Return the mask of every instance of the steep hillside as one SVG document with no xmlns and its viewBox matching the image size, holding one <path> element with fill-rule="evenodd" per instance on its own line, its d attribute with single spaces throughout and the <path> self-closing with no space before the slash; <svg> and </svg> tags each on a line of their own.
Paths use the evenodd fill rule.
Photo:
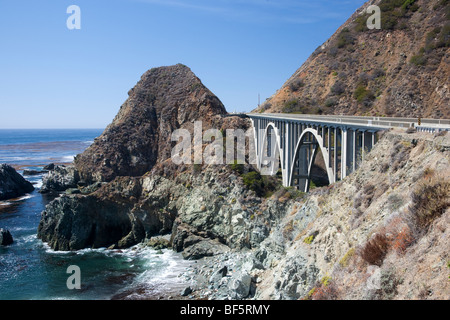
<svg viewBox="0 0 450 320">
<path fill-rule="evenodd" d="M 294 300 L 301 299 L 384 299 L 450 299 L 449 265 L 450 261 L 448 246 L 450 239 L 449 221 L 450 217 L 450 135 L 409 134 L 399 131 L 389 131 L 383 136 L 358 170 L 340 182 L 327 187 L 313 189 L 308 195 L 293 192 L 290 188 L 282 188 L 268 198 L 250 202 L 244 198 L 240 198 L 235 202 L 250 212 L 250 218 L 238 225 L 247 227 L 251 236 L 257 231 L 256 224 L 265 220 L 268 231 L 261 241 L 249 247 L 254 250 L 226 253 L 208 259 L 187 275 L 193 278 L 194 296 L 200 298 L 207 296 L 214 299 L 244 298 Z M 201 215 L 189 221 L 193 227 L 205 217 Z"/>
<path fill-rule="evenodd" d="M 277 92 L 253 112 L 268 112 L 361 115 L 374 116 L 393 116 L 439 118 L 450 118 L 450 63 L 450 4 L 448 0 L 373 0 L 367 2 L 344 23 L 329 40 L 319 47 Z M 379 5 L 381 12 L 381 29 L 369 30 L 365 24 L 370 15 L 364 10 L 371 4 Z"/>
</svg>

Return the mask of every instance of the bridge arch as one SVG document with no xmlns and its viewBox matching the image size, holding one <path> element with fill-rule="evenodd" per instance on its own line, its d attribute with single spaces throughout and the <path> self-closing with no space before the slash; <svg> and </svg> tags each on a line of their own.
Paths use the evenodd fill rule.
<svg viewBox="0 0 450 320">
<path fill-rule="evenodd" d="M 284 179 L 285 173 L 285 168 L 283 168 L 283 162 L 281 148 L 281 136 L 278 128 L 273 122 L 269 122 L 266 127 L 264 131 L 260 154 L 258 156 L 258 165 L 262 174 L 271 175 L 275 175 L 278 169 L 277 165 L 279 161 L 282 172 Z M 271 146 L 273 141 L 275 141 L 275 145 Z M 268 165 L 268 168 L 264 168 L 265 165 Z"/>
<path fill-rule="evenodd" d="M 289 171 L 290 175 L 288 178 L 288 186 L 293 186 L 296 180 L 295 186 L 301 190 L 308 193 L 311 179 L 311 170 L 319 150 L 321 151 L 325 164 L 325 168 L 328 178 L 330 184 L 336 181 L 335 179 L 333 171 L 330 166 L 329 159 L 329 152 L 328 148 L 325 148 L 323 138 L 315 128 L 306 128 L 301 134 L 295 147 L 293 159 L 290 170 Z"/>
</svg>

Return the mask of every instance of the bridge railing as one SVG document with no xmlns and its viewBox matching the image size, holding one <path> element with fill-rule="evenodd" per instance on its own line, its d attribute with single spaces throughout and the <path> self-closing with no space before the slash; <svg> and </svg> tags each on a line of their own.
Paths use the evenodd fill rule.
<svg viewBox="0 0 450 320">
<path fill-rule="evenodd" d="M 389 128 L 398 127 L 402 128 L 417 127 L 423 126 L 427 128 L 427 131 L 438 131 L 445 130 L 450 131 L 450 119 L 426 119 L 410 118 L 388 117 L 374 117 L 352 116 L 347 116 L 325 115 L 321 116 L 301 114 L 277 114 L 267 113 L 255 114 L 251 113 L 246 116 L 252 117 L 274 119 L 289 120 L 319 123 L 321 124 L 338 125 L 352 125 L 364 127 Z"/>
</svg>

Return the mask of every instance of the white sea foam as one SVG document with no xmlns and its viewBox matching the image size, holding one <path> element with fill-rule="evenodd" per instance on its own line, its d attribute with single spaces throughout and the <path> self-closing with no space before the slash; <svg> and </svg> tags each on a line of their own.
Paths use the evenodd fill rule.
<svg viewBox="0 0 450 320">
<path fill-rule="evenodd" d="M 31 234 L 33 235 L 26 236 L 21 239 L 20 240 L 24 241 L 26 243 L 33 242 L 37 240 L 37 235 L 35 234 Z"/>
<path fill-rule="evenodd" d="M 0 206 L 8 206 L 13 204 L 13 203 L 21 201 L 35 197 L 36 195 L 31 194 L 27 194 L 18 198 L 10 199 L 7 201 L 0 201 Z"/>
<path fill-rule="evenodd" d="M 21 201 L 35 197 L 37 195 L 27 194 L 25 195 L 13 200 L 14 202 Z"/>
<path fill-rule="evenodd" d="M 181 255 L 167 249 L 162 254 L 158 254 L 155 250 L 148 252 L 145 257 L 147 261 L 144 266 L 148 269 L 136 278 L 136 282 L 143 284 L 147 284 L 163 288 L 169 288 L 173 289 L 178 287 L 180 288 L 187 283 L 179 277 L 193 262 L 182 259 Z"/>
<path fill-rule="evenodd" d="M 14 227 L 9 230 L 11 231 L 15 231 L 13 232 L 22 231 L 29 231 L 37 229 L 35 228 L 30 228 L 18 227 Z"/>
<path fill-rule="evenodd" d="M 72 253 L 71 251 L 56 251 L 51 248 L 46 242 L 41 242 L 41 244 L 44 248 L 45 252 L 49 254 L 62 255 Z"/>
<path fill-rule="evenodd" d="M 75 157 L 76 156 L 70 155 L 72 156 L 64 156 L 60 159 L 64 162 L 73 162 Z"/>
<path fill-rule="evenodd" d="M 43 183 L 42 179 L 40 180 L 38 180 L 34 185 L 35 188 L 40 189 L 42 187 Z"/>
</svg>

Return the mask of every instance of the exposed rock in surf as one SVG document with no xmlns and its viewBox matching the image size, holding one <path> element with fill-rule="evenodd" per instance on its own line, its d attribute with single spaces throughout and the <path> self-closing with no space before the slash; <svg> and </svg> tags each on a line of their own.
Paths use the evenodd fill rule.
<svg viewBox="0 0 450 320">
<path fill-rule="evenodd" d="M 32 184 L 26 180 L 12 167 L 6 164 L 0 164 L 0 200 L 5 200 L 14 198 L 19 197 L 34 190 L 34 188 Z"/>
<path fill-rule="evenodd" d="M 13 238 L 9 230 L 1 228 L 0 229 L 0 245 L 5 246 L 11 245 L 13 242 Z"/>
<path fill-rule="evenodd" d="M 53 168 L 48 174 L 44 176 L 42 181 L 43 183 L 39 193 L 62 192 L 71 188 L 77 188 L 77 185 L 80 180 L 78 172 L 75 167 L 71 166 L 58 165 Z"/>
</svg>

